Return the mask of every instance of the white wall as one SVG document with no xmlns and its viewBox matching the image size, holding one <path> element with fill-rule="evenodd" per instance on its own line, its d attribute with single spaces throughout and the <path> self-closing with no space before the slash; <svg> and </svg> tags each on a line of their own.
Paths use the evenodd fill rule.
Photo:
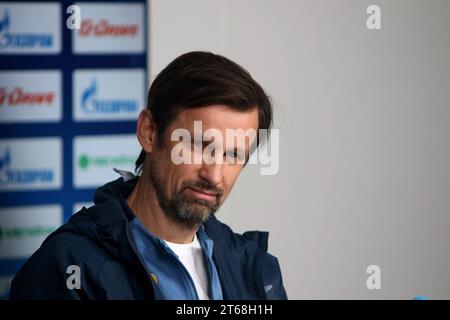
<svg viewBox="0 0 450 320">
<path fill-rule="evenodd" d="M 206 50 L 225 55 L 246 67 L 274 99 L 275 127 L 280 129 L 280 172 L 274 176 L 261 176 L 257 167 L 247 167 L 218 216 L 239 232 L 251 229 L 270 230 L 270 251 L 279 257 L 290 299 L 331 298 L 410 299 L 419 294 L 433 299 L 450 298 L 450 147 L 450 1 L 379 1 L 219 0 L 150 0 L 150 44 L 149 65 L 152 78 L 177 55 L 192 50 Z M 382 30 L 370 31 L 365 27 L 366 9 L 371 3 L 381 6 Z M 381 266 L 381 290 L 367 290 L 365 268 L 372 264 Z"/>
</svg>

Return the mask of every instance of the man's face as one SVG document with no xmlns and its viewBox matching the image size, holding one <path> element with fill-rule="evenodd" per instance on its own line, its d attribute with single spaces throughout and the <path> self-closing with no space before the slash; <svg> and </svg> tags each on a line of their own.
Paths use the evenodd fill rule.
<svg viewBox="0 0 450 320">
<path fill-rule="evenodd" d="M 248 131 L 253 130 L 257 132 L 258 126 L 258 111 L 256 107 L 250 111 L 242 112 L 234 110 L 224 105 L 213 105 L 211 106 L 185 110 L 181 112 L 165 131 L 162 148 L 155 140 L 152 152 L 148 158 L 148 171 L 151 182 L 155 189 L 160 206 L 170 219 L 191 229 L 197 228 L 213 214 L 218 209 L 228 196 L 239 174 L 243 167 L 242 163 L 230 161 L 236 155 L 237 148 L 248 157 L 251 143 L 255 140 L 247 136 L 242 139 L 245 143 L 241 146 L 226 139 L 227 129 Z M 192 158 L 198 149 L 198 141 L 194 139 L 194 121 L 201 121 L 201 134 L 210 129 L 215 129 L 221 132 L 223 139 L 222 147 L 213 155 L 223 157 L 223 161 L 207 162 L 202 158 L 200 162 L 194 161 L 188 163 L 174 164 L 172 150 L 180 141 L 172 141 L 171 136 L 173 131 L 177 129 L 187 129 L 193 141 L 183 142 L 184 146 L 189 148 L 192 152 Z M 199 145 L 205 149 L 211 141 L 202 140 Z M 214 137 L 210 137 L 212 141 L 217 141 Z"/>
</svg>

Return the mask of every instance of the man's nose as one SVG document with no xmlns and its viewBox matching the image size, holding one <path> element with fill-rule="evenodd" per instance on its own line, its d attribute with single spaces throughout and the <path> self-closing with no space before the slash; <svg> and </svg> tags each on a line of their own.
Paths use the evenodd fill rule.
<svg viewBox="0 0 450 320">
<path fill-rule="evenodd" d="M 219 163 L 213 163 L 211 164 L 203 163 L 201 168 L 200 171 L 200 177 L 201 177 L 206 180 L 212 185 L 217 186 L 222 182 L 223 176 L 223 164 Z"/>
</svg>

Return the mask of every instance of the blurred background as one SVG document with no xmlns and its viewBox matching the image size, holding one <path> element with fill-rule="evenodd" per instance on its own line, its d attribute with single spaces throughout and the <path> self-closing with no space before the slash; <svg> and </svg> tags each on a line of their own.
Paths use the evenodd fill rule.
<svg viewBox="0 0 450 320">
<path fill-rule="evenodd" d="M 48 234 L 83 206 L 90 206 L 94 189 L 118 176 L 113 167 L 132 171 L 140 149 L 134 134 L 137 115 L 145 105 L 148 88 L 158 73 L 179 54 L 194 50 L 203 50 L 221 54 L 244 66 L 271 96 L 274 106 L 275 126 L 280 132 L 279 169 L 275 175 L 261 175 L 259 165 L 250 165 L 243 171 L 230 196 L 216 216 L 237 231 L 265 230 L 270 232 L 269 251 L 279 258 L 289 299 L 412 299 L 418 295 L 437 300 L 450 298 L 450 97 L 450 2 L 445 0 L 423 1 L 305 0 L 175 0 L 101 1 L 77 3 L 81 9 L 81 29 L 70 30 L 67 25 L 69 1 L 1 2 L 0 10 L 0 296 L 7 297 L 11 277 Z M 371 289 L 367 285 L 369 266 L 376 266 L 379 288 Z M 377 6 L 375 11 L 367 10 L 372 4 Z"/>
</svg>

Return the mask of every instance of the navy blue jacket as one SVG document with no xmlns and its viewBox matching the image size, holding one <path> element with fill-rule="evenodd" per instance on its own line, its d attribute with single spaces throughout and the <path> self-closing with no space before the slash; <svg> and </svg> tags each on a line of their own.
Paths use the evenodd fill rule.
<svg viewBox="0 0 450 320">
<path fill-rule="evenodd" d="M 153 286 L 150 277 L 131 242 L 129 223 L 134 217 L 131 211 L 121 199 L 126 199 L 137 182 L 137 178 L 125 181 L 121 177 L 97 189 L 94 198 L 94 207 L 84 208 L 72 216 L 70 220 L 51 234 L 21 268 L 12 281 L 10 299 L 157 299 L 161 296 Z M 235 233 L 226 225 L 212 216 L 204 224 L 206 233 L 214 242 L 213 259 L 216 265 L 223 292 L 224 299 L 287 299 L 278 260 L 267 252 L 268 232 L 249 231 L 241 235 Z M 72 264 L 80 267 L 81 283 L 80 289 L 68 289 L 67 281 L 74 271 L 66 269 Z"/>
</svg>

